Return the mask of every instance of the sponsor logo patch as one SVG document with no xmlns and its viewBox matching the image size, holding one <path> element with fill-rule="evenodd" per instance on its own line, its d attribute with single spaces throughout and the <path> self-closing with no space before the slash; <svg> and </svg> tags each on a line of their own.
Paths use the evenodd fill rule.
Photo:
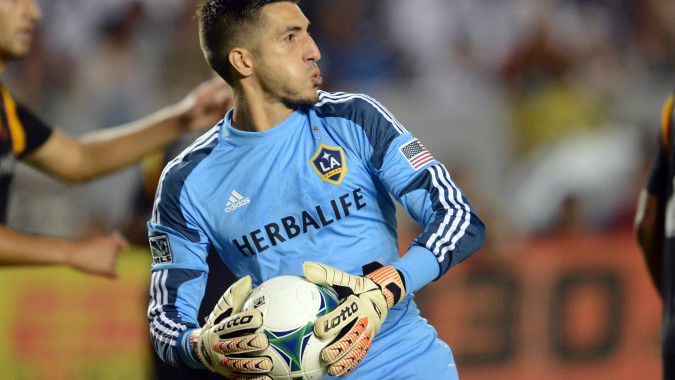
<svg viewBox="0 0 675 380">
<path fill-rule="evenodd" d="M 418 170 L 428 163 L 434 160 L 433 156 L 428 152 L 417 138 L 402 145 L 399 150 L 416 172 Z"/>
<path fill-rule="evenodd" d="M 149 238 L 150 248 L 154 264 L 160 264 L 173 263 L 173 258 L 169 242 L 168 235 L 164 234 L 160 235 L 152 236 Z"/>
<path fill-rule="evenodd" d="M 346 174 L 347 169 L 344 157 L 344 152 L 342 147 L 332 147 L 321 144 L 320 148 L 311 159 L 310 161 L 314 169 L 323 181 L 329 182 L 335 184 L 340 184 Z"/>
</svg>

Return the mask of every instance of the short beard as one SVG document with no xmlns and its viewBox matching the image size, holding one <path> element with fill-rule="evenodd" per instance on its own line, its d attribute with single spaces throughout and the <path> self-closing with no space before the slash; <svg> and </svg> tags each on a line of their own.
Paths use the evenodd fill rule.
<svg viewBox="0 0 675 380">
<path fill-rule="evenodd" d="M 310 106 L 314 105 L 320 101 L 319 96 L 317 91 L 314 96 L 310 97 L 287 98 L 282 98 L 282 102 L 286 105 L 292 108 L 295 108 L 295 106 L 299 106 L 306 105 Z"/>
<path fill-rule="evenodd" d="M 302 105 L 313 105 L 319 102 L 318 87 L 316 87 L 311 95 L 293 91 L 284 86 L 283 82 L 277 81 L 276 75 L 265 67 L 262 59 L 261 62 L 265 68 L 262 70 L 260 74 L 264 89 L 267 93 L 275 97 L 284 104 L 293 108 Z"/>
</svg>

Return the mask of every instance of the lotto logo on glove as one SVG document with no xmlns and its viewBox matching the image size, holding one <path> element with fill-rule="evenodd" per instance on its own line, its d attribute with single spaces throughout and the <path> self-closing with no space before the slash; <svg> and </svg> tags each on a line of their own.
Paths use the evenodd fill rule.
<svg viewBox="0 0 675 380">
<path fill-rule="evenodd" d="M 253 315 L 235 315 L 234 317 L 225 322 L 220 323 L 214 330 L 215 333 L 222 332 L 220 331 L 228 330 L 234 327 L 248 325 L 253 321 L 254 317 Z"/>
<path fill-rule="evenodd" d="M 358 305 L 355 301 L 348 305 L 343 304 L 339 310 L 340 310 L 339 314 L 330 320 L 326 319 L 324 322 L 324 331 L 328 333 L 331 330 L 338 327 L 341 327 L 343 322 L 350 320 L 352 316 L 358 312 Z"/>
<path fill-rule="evenodd" d="M 390 266 L 381 266 L 365 276 L 354 276 L 326 265 L 314 262 L 304 262 L 303 271 L 307 279 L 317 284 L 331 288 L 336 292 L 342 301 L 341 305 L 330 313 L 317 319 L 314 329 L 316 335 L 322 338 L 333 337 L 332 343 L 322 350 L 322 359 L 329 364 L 328 373 L 332 376 L 344 376 L 351 372 L 363 359 L 371 345 L 374 334 L 378 332 L 387 315 L 388 310 L 405 297 L 405 285 L 402 275 L 394 268 Z"/>
</svg>

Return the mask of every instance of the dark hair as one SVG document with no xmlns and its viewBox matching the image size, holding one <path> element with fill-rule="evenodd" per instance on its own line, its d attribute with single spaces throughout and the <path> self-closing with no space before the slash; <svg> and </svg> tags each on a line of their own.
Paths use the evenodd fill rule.
<svg viewBox="0 0 675 380">
<path fill-rule="evenodd" d="M 228 57 L 231 50 L 236 47 L 252 48 L 245 38 L 252 36 L 254 26 L 258 25 L 261 19 L 261 8 L 266 5 L 281 1 L 289 1 L 297 4 L 299 0 L 204 0 L 197 11 L 197 16 L 199 20 L 199 35 L 202 51 L 208 63 L 227 83 L 232 84 L 234 79 Z"/>
</svg>

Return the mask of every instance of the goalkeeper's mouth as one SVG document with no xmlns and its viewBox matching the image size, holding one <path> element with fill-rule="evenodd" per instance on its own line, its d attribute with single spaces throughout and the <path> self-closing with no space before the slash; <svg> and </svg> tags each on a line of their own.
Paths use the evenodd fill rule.
<svg viewBox="0 0 675 380">
<path fill-rule="evenodd" d="M 322 84 L 323 80 L 320 74 L 320 70 L 317 68 L 314 72 L 311 78 L 315 86 L 318 86 Z"/>
</svg>

